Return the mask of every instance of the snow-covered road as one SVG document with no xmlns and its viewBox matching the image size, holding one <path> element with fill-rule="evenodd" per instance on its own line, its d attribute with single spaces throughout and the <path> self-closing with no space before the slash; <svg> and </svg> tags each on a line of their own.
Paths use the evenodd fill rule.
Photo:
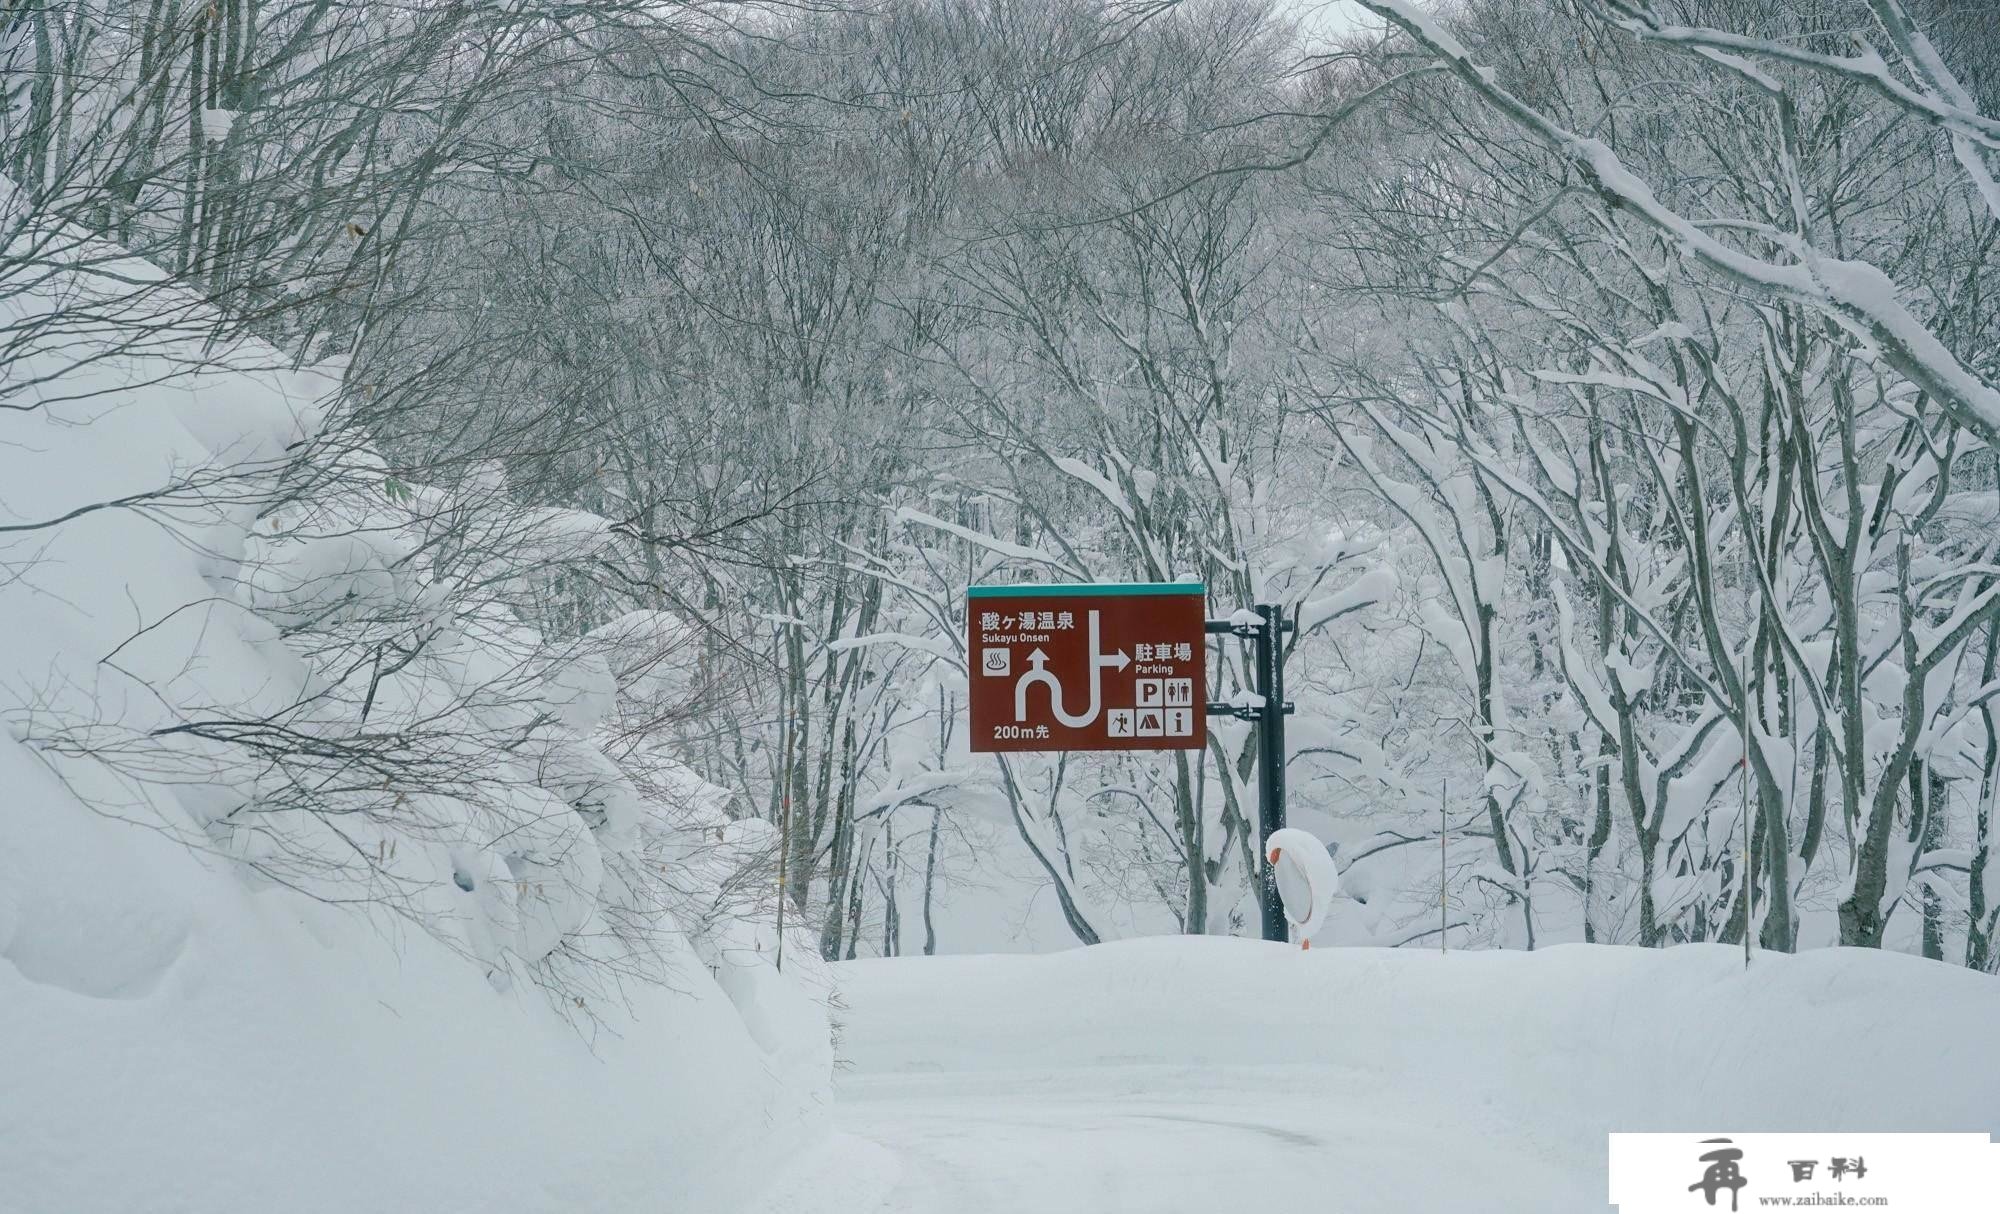
<svg viewBox="0 0 2000 1214">
<path fill-rule="evenodd" d="M 822 1170 L 773 1208 L 829 1214 L 1218 1214 L 1223 1211 L 1593 1210 L 1603 1208 L 1603 1178 L 1596 1160 L 1557 1161 L 1518 1133 L 1470 1123 L 1463 1111 L 1417 1102 L 1401 1108 L 1343 1100 L 1343 1077 L 1322 1067 L 1282 1073 L 1263 1068 L 1175 1068 L 1147 1066 L 1029 1074 L 959 1074 L 905 1077 L 859 1077 L 843 1085 L 836 1121 L 847 1141 L 835 1149 L 847 1159 L 869 1159 L 866 1169 L 844 1171 L 845 1185 L 829 1186 Z"/>
<path fill-rule="evenodd" d="M 759 1209 L 815 1214 L 1205 1214 L 1242 1210 L 1303 1214 L 1607 1211 L 1606 1134 L 1611 1130 L 2000 1129 L 2000 1096 L 1984 1078 L 2000 1060 L 1991 1032 L 1992 979 L 1905 957 L 1846 949 L 1765 958 L 1747 975 L 1738 953 L 1710 946 L 1647 950 L 1575 946 L 1528 953 L 1431 954 L 1338 948 L 1304 954 L 1257 942 L 1199 938 L 1134 941 L 1038 957 L 950 957 L 840 965 L 840 1074 L 831 1140 L 783 1177 Z M 1834 1064 L 1845 1043 L 1882 1018 L 1921 1017 L 1931 1033 L 1882 1036 L 1864 1082 Z"/>
</svg>

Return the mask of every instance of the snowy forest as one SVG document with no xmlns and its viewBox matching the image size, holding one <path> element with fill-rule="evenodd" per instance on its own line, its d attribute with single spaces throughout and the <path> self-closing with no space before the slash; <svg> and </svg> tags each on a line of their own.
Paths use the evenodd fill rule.
<svg viewBox="0 0 2000 1214">
<path fill-rule="evenodd" d="M 1977 0 L 1366 0 L 1318 9 L 1238 0 L 912 0 L 886 5 L 625 0 L 16 0 L 0 8 L 0 444 L 14 447 L 0 499 L 8 603 L 69 593 L 43 540 L 70 520 L 110 515 L 175 542 L 268 627 L 231 643 L 283 656 L 281 678 L 154 642 L 214 625 L 210 590 L 116 599 L 86 661 L 59 665 L 30 628 L 0 675 L 0 720 L 83 800 L 125 818 L 167 787 L 186 812 L 151 827 L 328 903 L 382 905 L 420 925 L 446 914 L 437 891 L 509 888 L 462 947 L 578 1008 L 649 968 L 660 907 L 688 922 L 790 922 L 767 942 L 822 959 L 1085 943 L 1141 934 L 1256 934 L 1256 751 L 1246 724 L 1215 718 L 1199 752 L 974 756 L 964 737 L 966 587 L 1004 582 L 1201 581 L 1215 616 L 1270 601 L 1288 613 L 1292 818 L 1332 838 L 1346 896 L 1320 943 L 1531 949 L 1554 942 L 1863 945 L 2000 970 L 2000 451 L 2000 12 Z M 116 492 L 36 498 L 34 484 L 93 485 L 19 430 L 55 408 L 196 366 L 324 382 L 312 421 L 208 463 L 107 425 L 87 459 L 132 458 Z M 1209 698 L 1248 688 L 1247 652 L 1211 646 Z"/>
<path fill-rule="evenodd" d="M 1970 1209 L 2000 1187 L 2000 442 L 2000 1 L 1977 0 L 0 0 L 0 1214 L 748 1214 L 1592 1211 L 1691 1214 L 1719 1203 Z M 1209 629 L 1160 679 L 1194 711 L 1180 749 L 993 750 L 970 723 L 1000 688 L 974 605 L 1089 584 Z M 1285 738 L 1263 731 L 1257 646 L 1281 621 Z M 1090 719 L 1109 657 L 1089 612 Z M 1281 772 L 1288 822 L 1261 800 Z"/>
</svg>

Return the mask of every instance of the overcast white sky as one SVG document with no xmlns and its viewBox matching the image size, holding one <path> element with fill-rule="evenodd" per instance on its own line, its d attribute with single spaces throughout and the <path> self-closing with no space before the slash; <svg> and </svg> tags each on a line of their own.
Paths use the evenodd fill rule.
<svg viewBox="0 0 2000 1214">
<path fill-rule="evenodd" d="M 1281 7 L 1289 8 L 1300 15 L 1304 26 L 1312 35 L 1329 37 L 1368 25 L 1379 25 L 1380 21 L 1352 0 L 1283 0 Z"/>
</svg>

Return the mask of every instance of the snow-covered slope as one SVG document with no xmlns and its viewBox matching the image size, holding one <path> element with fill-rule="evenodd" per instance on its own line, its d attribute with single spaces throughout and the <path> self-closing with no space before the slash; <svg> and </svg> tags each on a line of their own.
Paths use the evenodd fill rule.
<svg viewBox="0 0 2000 1214">
<path fill-rule="evenodd" d="M 592 735 L 623 689 L 610 665 L 545 641 L 490 592 L 507 571 L 465 561 L 466 537 L 496 528 L 502 553 L 589 539 L 527 506 L 511 513 L 399 484 L 353 436 L 322 445 L 331 376 L 284 370 L 280 354 L 256 343 L 205 344 L 210 316 L 145 266 L 70 233 L 44 233 L 38 266 L 0 257 L 0 1206 L 8 1214 L 300 1211 L 730 1211 L 749 1191 L 761 1159 L 817 1132 L 831 1055 L 808 948 L 783 977 L 766 965 L 770 940 L 713 907 L 755 845 L 668 755 L 627 771 Z M 451 525 L 459 569 L 433 560 L 441 524 Z"/>
<path fill-rule="evenodd" d="M 0 1210 L 10 1214 L 266 1214 L 270 1211 L 412 1214 L 735 1210 L 769 1156 L 813 1131 L 822 1112 L 818 1088 L 759 1043 L 732 1002 L 690 956 L 679 989 L 631 988 L 590 1039 L 556 1015 L 539 989 L 495 993 L 479 969 L 420 932 L 399 931 L 281 890 L 250 891 L 225 863 L 201 859 L 156 834 L 90 816 L 11 742 L 0 743 L 0 837 L 10 851 L 25 847 L 48 878 L 24 888 L 8 875 L 0 924 L 8 961 L 0 966 Z M 77 990 L 79 974 L 124 976 L 114 992 Z"/>
</svg>

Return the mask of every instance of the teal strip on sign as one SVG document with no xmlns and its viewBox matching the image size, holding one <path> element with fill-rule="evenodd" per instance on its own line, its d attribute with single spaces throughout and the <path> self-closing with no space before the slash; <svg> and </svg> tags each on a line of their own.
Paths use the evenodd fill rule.
<svg viewBox="0 0 2000 1214">
<path fill-rule="evenodd" d="M 1111 583 L 1107 584 L 980 586 L 969 587 L 967 594 L 970 599 L 1033 597 L 1112 596 L 1204 595 L 1204 583 Z"/>
</svg>

